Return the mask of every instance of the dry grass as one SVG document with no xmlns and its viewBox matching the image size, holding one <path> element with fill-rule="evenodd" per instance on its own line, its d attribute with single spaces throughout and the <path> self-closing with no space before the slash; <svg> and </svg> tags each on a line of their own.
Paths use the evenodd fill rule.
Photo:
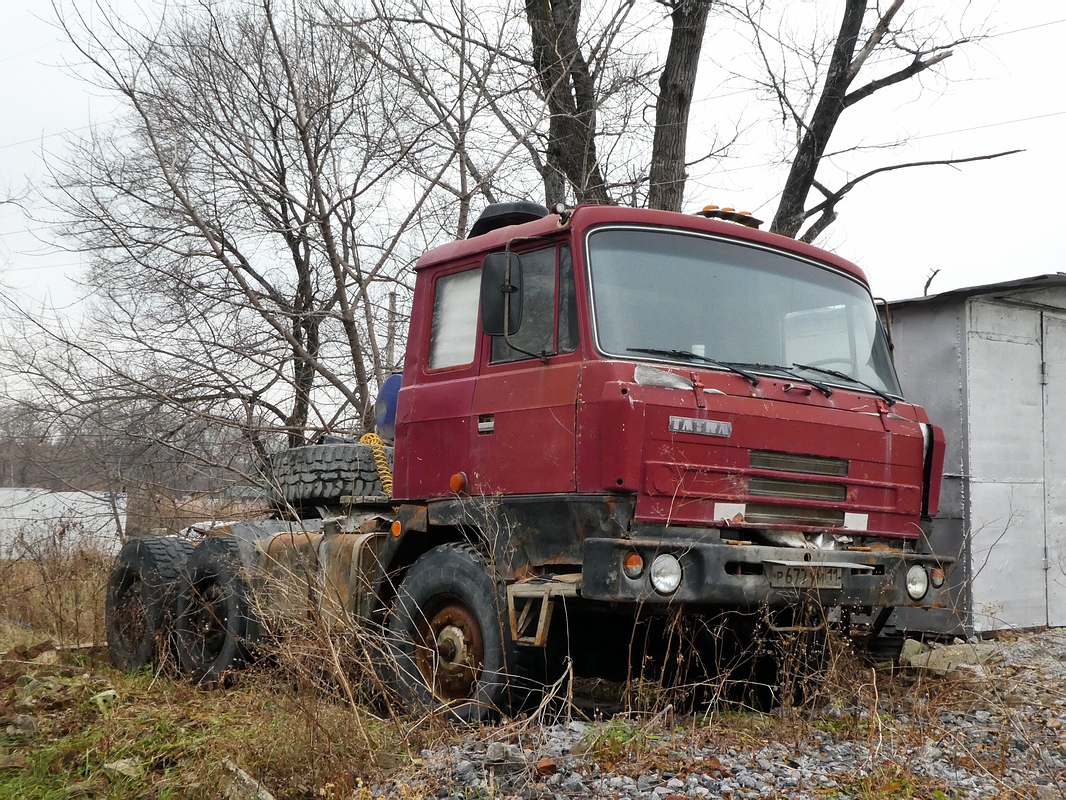
<svg viewBox="0 0 1066 800">
<path fill-rule="evenodd" d="M 0 654 L 17 645 L 31 645 L 46 639 L 62 645 L 74 645 L 86 643 L 104 643 L 103 609 L 107 578 L 111 563 L 111 558 L 89 550 L 70 553 L 56 553 L 38 550 L 13 561 L 0 561 Z"/>
<path fill-rule="evenodd" d="M 410 746 L 422 745 L 426 740 L 396 735 L 397 729 L 360 710 L 353 710 L 327 697 L 302 694 L 268 676 L 258 676 L 224 692 L 203 692 L 187 684 L 144 673 L 126 675 L 99 664 L 80 663 L 73 668 L 36 667 L 0 662 L 0 716 L 6 723 L 22 713 L 35 719 L 40 731 L 32 739 L 0 734 L 0 759 L 25 758 L 19 768 L 0 769 L 0 797 L 68 797 L 72 786 L 93 797 L 120 798 L 147 796 L 165 798 L 196 798 L 217 796 L 230 777 L 222 763 L 228 758 L 280 797 L 349 797 L 361 784 L 375 781 L 407 759 Z M 114 704 L 103 708 L 91 699 L 111 689 L 118 695 Z M 136 775 L 121 775 L 114 765 L 123 764 Z"/>
<path fill-rule="evenodd" d="M 345 681 L 334 672 L 334 651 L 351 640 L 329 644 L 298 634 L 270 652 L 263 668 L 243 673 L 229 690 L 208 692 L 149 673 L 121 674 L 101 663 L 82 660 L 64 668 L 0 662 L 0 719 L 6 726 L 19 714 L 32 715 L 40 729 L 36 739 L 0 738 L 0 759 L 24 756 L 24 766 L 0 770 L 0 797 L 65 797 L 72 785 L 95 797 L 193 798 L 216 795 L 230 778 L 223 761 L 232 760 L 278 797 L 367 800 L 370 785 L 390 783 L 393 798 L 434 796 L 439 789 L 474 797 L 479 789 L 456 785 L 452 768 L 427 768 L 418 754 L 427 746 L 440 753 L 465 740 L 519 742 L 537 757 L 544 741 L 544 724 L 584 718 L 566 699 L 566 688 L 536 716 L 470 731 L 434 717 L 394 717 L 382 697 L 365 688 L 368 675 L 358 664 L 344 663 Z M 955 756 L 973 770 L 1001 779 L 999 797 L 1026 796 L 1006 779 L 1012 738 L 1025 735 L 1029 709 L 1004 690 L 999 681 L 969 670 L 934 679 L 913 673 L 887 673 L 871 669 L 843 648 L 832 662 L 812 702 L 760 713 L 723 705 L 692 714 L 677 713 L 667 690 L 649 694 L 657 705 L 591 721 L 572 757 L 586 773 L 593 768 L 635 778 L 650 772 L 730 776 L 727 754 L 773 748 L 779 759 L 799 758 L 820 748 L 849 741 L 860 755 L 855 764 L 834 774 L 837 786 L 816 796 L 937 800 L 959 796 L 942 780 L 913 770 L 907 758 L 932 742 L 944 747 L 963 744 L 946 714 L 988 709 L 1005 724 L 1006 739 Z M 517 777 L 539 793 L 544 777 L 529 769 Z M 91 698 L 112 688 L 119 700 L 111 707 L 99 707 Z M 137 777 L 124 777 L 105 765 L 132 764 Z M 1034 752 L 1047 744 L 1032 734 Z M 498 787 L 493 797 L 517 796 Z"/>
<path fill-rule="evenodd" d="M 242 674 L 230 690 L 210 693 L 148 672 L 129 675 L 83 657 L 57 667 L 0 661 L 0 797 L 69 798 L 72 791 L 95 797 L 191 798 L 217 795 L 230 778 L 224 760 L 235 762 L 278 797 L 367 800 L 370 785 L 391 781 L 392 797 L 424 797 L 443 789 L 457 793 L 481 790 L 455 785 L 452 772 L 424 765 L 418 753 L 427 746 L 441 752 L 472 734 L 439 717 L 403 717 L 368 667 L 382 656 L 374 633 L 309 615 L 282 640 L 261 646 L 262 667 Z M 1055 742 L 1055 732 L 1034 724 L 1034 703 L 1066 704 L 1061 685 L 1038 688 L 1036 674 L 1023 665 L 994 673 L 963 670 L 941 678 L 873 670 L 843 641 L 830 637 L 826 669 L 800 700 L 793 696 L 771 714 L 755 712 L 738 703 L 691 707 L 692 697 L 721 698 L 730 695 L 722 678 L 676 686 L 636 678 L 618 688 L 608 703 L 627 711 L 596 719 L 595 704 L 577 706 L 566 683 L 533 716 L 473 731 L 475 739 L 522 742 L 535 752 L 548 724 L 584 718 L 591 723 L 573 757 L 581 767 L 636 777 L 654 771 L 678 774 L 729 772 L 729 768 L 700 752 L 754 751 L 772 746 L 787 759 L 833 743 L 851 742 L 863 756 L 855 766 L 836 775 L 837 787 L 818 796 L 937 799 L 958 796 L 941 780 L 911 769 L 906 756 L 934 744 L 952 752 L 955 762 L 996 782 L 1000 797 L 1025 796 L 1008 774 L 1019 767 L 1018 742 L 1023 742 L 1031 765 Z M 60 644 L 102 640 L 102 601 L 109 563 L 96 555 L 77 553 L 65 557 L 34 557 L 0 564 L 0 651 L 50 638 Z M 1001 733 L 976 746 L 951 726 L 951 715 L 988 710 Z M 20 717 L 32 717 L 36 735 L 10 731 Z M 538 792 L 545 777 L 530 769 L 519 777 Z M 110 689 L 118 696 L 111 706 L 92 700 Z M 692 655 L 683 642 L 669 651 L 683 661 Z M 1023 696 L 1011 688 L 1015 683 L 1033 691 Z M 134 777 L 122 776 L 114 764 L 125 765 Z"/>
</svg>

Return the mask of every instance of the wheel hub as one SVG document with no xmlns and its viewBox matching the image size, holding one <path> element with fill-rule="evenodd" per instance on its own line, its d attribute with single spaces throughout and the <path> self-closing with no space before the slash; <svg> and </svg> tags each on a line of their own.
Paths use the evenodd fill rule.
<svg viewBox="0 0 1066 800">
<path fill-rule="evenodd" d="M 416 656 L 416 663 L 426 683 L 438 697 L 447 701 L 470 698 L 474 694 L 484 655 L 484 646 L 480 628 L 474 615 L 465 605 L 454 599 L 440 605 L 435 610 L 427 609 L 418 626 L 419 647 Z"/>
<path fill-rule="evenodd" d="M 114 617 L 117 623 L 115 632 L 126 649 L 135 649 L 146 635 L 148 626 L 147 615 L 147 610 L 143 597 L 144 590 L 143 585 L 139 578 L 134 578 L 118 597 Z"/>
</svg>

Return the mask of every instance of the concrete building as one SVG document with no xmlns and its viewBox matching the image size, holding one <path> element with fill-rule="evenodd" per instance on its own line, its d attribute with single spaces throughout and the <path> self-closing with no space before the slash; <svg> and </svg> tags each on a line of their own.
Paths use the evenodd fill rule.
<svg viewBox="0 0 1066 800">
<path fill-rule="evenodd" d="M 44 489 L 22 488 L 0 488 L 0 559 L 68 555 L 80 549 L 91 549 L 114 555 L 121 547 L 126 515 L 126 495 L 85 492 L 57 492 Z"/>
</svg>

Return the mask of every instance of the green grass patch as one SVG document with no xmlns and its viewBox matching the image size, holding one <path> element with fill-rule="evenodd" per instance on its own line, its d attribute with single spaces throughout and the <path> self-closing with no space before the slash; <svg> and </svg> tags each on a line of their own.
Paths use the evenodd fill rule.
<svg viewBox="0 0 1066 800">
<path fill-rule="evenodd" d="M 325 696 L 299 694 L 265 675 L 225 691 L 205 692 L 187 684 L 145 673 L 123 674 L 101 665 L 83 672 L 83 666 L 35 667 L 0 661 L 0 798 L 72 798 L 82 794 L 96 798 L 127 798 L 136 796 L 175 799 L 217 796 L 230 777 L 223 760 L 230 759 L 280 797 L 319 797 L 322 790 L 346 797 L 363 782 L 368 782 L 407 760 L 412 743 L 397 724 L 377 718 L 365 709 L 353 710 Z"/>
</svg>

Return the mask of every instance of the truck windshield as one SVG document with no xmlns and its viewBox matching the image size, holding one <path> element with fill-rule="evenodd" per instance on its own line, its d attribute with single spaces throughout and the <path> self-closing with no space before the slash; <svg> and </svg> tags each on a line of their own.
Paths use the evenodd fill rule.
<svg viewBox="0 0 1066 800">
<path fill-rule="evenodd" d="M 828 383 L 900 396 L 900 389 L 872 299 L 865 286 L 842 272 L 777 251 L 690 233 L 640 228 L 608 228 L 594 230 L 588 237 L 587 251 L 592 292 L 595 334 L 599 350 L 608 355 L 631 358 L 640 351 L 654 358 L 653 352 L 684 351 L 721 362 L 769 372 L 774 364 Z"/>
</svg>

